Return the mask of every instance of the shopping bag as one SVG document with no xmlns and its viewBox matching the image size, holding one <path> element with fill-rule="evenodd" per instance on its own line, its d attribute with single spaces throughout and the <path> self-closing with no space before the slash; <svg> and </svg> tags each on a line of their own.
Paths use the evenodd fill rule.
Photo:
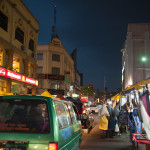
<svg viewBox="0 0 150 150">
<path fill-rule="evenodd" d="M 119 132 L 119 128 L 118 123 L 116 123 L 115 128 L 115 132 Z"/>
</svg>

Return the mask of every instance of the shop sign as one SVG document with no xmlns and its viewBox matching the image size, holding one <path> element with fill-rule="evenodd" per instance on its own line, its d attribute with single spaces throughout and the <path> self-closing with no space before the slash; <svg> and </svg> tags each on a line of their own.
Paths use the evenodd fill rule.
<svg viewBox="0 0 150 150">
<path fill-rule="evenodd" d="M 69 89 L 69 91 L 73 91 L 73 85 L 71 85 Z"/>
<path fill-rule="evenodd" d="M 64 76 L 63 75 L 59 75 L 45 74 L 38 74 L 38 79 L 46 79 L 55 80 L 59 80 L 63 81 L 64 80 Z"/>
<path fill-rule="evenodd" d="M 79 95 L 75 93 L 74 94 L 73 92 L 72 97 L 75 98 L 79 97 Z"/>
<path fill-rule="evenodd" d="M 20 81 L 22 81 L 22 75 L 11 71 L 7 70 L 6 75 L 6 77 Z"/>
<path fill-rule="evenodd" d="M 0 67 L 0 76 L 2 76 L 16 80 L 24 82 L 30 84 L 38 86 L 38 81 L 34 79 L 24 76 L 15 72 L 8 70 L 4 68 Z"/>
<path fill-rule="evenodd" d="M 27 77 L 25 77 L 25 82 L 31 84 L 38 86 L 38 81 L 34 79 Z"/>
<path fill-rule="evenodd" d="M 37 75 L 38 79 L 47 79 L 48 77 L 48 75 L 46 74 L 39 74 Z"/>
<path fill-rule="evenodd" d="M 67 77 L 65 75 L 65 81 L 69 83 L 71 83 L 71 80 Z"/>
<path fill-rule="evenodd" d="M 54 75 L 48 74 L 48 79 L 55 80 L 64 80 L 64 76 L 62 75 Z"/>
<path fill-rule="evenodd" d="M 6 74 L 6 69 L 1 67 L 0 68 L 0 76 L 5 76 Z"/>
<path fill-rule="evenodd" d="M 64 90 L 58 90 L 52 89 L 48 89 L 48 92 L 52 94 L 53 95 L 64 95 Z"/>
</svg>

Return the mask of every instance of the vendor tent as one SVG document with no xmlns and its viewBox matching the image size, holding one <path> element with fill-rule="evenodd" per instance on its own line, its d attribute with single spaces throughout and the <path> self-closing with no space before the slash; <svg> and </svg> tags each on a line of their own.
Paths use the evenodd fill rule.
<svg viewBox="0 0 150 150">
<path fill-rule="evenodd" d="M 57 95 L 56 98 L 58 98 L 62 100 L 69 100 L 65 98 L 61 95 Z"/>
<path fill-rule="evenodd" d="M 121 100 L 120 99 L 121 94 L 119 93 L 117 93 L 117 94 L 112 97 L 111 96 L 111 101 L 116 100 L 117 101 Z"/>
<path fill-rule="evenodd" d="M 67 97 L 67 99 L 73 102 L 80 102 L 76 100 L 71 97 Z"/>
<path fill-rule="evenodd" d="M 51 98 L 56 98 L 47 91 L 44 91 L 40 96 L 50 97 Z"/>
</svg>

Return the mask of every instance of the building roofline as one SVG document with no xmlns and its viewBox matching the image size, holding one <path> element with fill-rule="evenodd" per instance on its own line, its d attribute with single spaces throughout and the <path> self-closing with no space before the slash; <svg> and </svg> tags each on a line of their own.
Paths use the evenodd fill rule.
<svg viewBox="0 0 150 150">
<path fill-rule="evenodd" d="M 20 0 L 21 2 L 24 6 L 29 12 L 31 15 L 38 23 L 39 25 L 39 22 L 33 14 L 26 5 L 23 1 L 24 0 Z"/>
</svg>

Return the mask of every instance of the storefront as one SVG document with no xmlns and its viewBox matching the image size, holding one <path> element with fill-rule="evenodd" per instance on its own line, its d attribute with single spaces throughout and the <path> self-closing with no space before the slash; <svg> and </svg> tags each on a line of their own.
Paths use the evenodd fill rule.
<svg viewBox="0 0 150 150">
<path fill-rule="evenodd" d="M 38 87 L 38 81 L 32 78 L 27 77 L 23 75 L 17 73 L 6 69 L 2 67 L 0 67 L 0 91 L 10 93 L 12 93 L 16 95 L 33 94 L 35 94 L 35 92 L 34 92 L 36 88 L 37 85 Z"/>
</svg>

